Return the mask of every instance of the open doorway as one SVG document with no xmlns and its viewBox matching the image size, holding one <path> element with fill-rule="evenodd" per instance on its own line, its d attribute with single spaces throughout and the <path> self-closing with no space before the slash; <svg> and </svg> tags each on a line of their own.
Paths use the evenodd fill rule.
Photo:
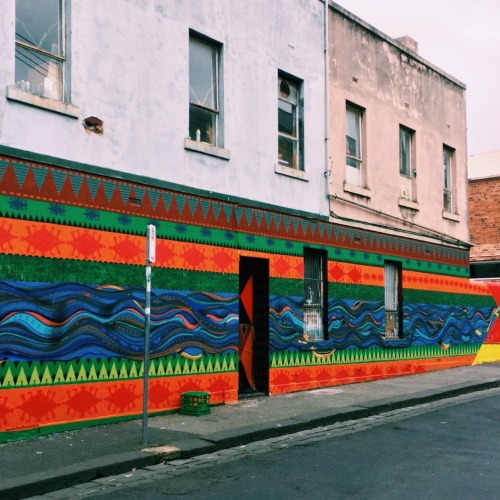
<svg viewBox="0 0 500 500">
<path fill-rule="evenodd" d="M 241 257 L 240 262 L 239 285 L 239 394 L 269 393 L 269 261 L 265 259 L 249 257 Z"/>
</svg>

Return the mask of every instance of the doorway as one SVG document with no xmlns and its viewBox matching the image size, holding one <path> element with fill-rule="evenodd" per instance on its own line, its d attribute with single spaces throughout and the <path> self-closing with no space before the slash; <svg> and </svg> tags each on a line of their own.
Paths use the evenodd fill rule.
<svg viewBox="0 0 500 500">
<path fill-rule="evenodd" d="M 268 259 L 248 257 L 241 257 L 239 275 L 239 395 L 246 395 L 254 393 L 262 393 L 267 394 L 269 390 L 269 263 Z"/>
</svg>

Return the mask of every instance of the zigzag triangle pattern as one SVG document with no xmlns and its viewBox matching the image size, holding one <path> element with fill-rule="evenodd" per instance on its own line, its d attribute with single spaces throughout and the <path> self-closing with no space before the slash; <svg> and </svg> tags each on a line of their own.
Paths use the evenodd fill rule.
<svg viewBox="0 0 500 500">
<path fill-rule="evenodd" d="M 137 379 L 143 377 L 143 361 L 123 358 L 111 358 L 109 359 L 84 359 L 69 361 L 52 361 L 46 362 L 34 361 L 8 362 L 0 366 L 0 385 L 2 389 L 44 385 L 69 384 L 76 382 L 108 381 L 123 379 Z M 203 374 L 227 372 L 236 372 L 238 365 L 238 355 L 234 353 L 219 353 L 215 354 L 206 354 L 198 359 L 185 358 L 179 355 L 150 359 L 149 376 L 154 377 L 172 376 L 182 374 Z"/>
<path fill-rule="evenodd" d="M 324 222 L 318 223 L 305 218 L 223 201 L 209 199 L 195 194 L 181 193 L 165 189 L 152 188 L 119 179 L 108 178 L 32 162 L 20 162 L 8 157 L 0 157 L 0 193 L 12 195 L 15 191 L 21 197 L 52 202 L 56 196 L 61 204 L 84 206 L 92 209 L 131 214 L 146 217 L 150 220 L 167 220 L 207 227 L 219 227 L 227 231 L 234 213 L 237 227 L 233 229 L 241 232 L 296 241 L 346 248 L 354 247 L 358 251 L 392 254 L 404 258 L 411 258 L 457 266 L 468 267 L 468 252 L 410 240 L 392 236 L 388 237 L 369 231 L 348 229 Z M 222 210 L 225 217 L 219 218 Z M 184 210 L 187 203 L 189 210 Z M 262 217 L 266 223 L 262 225 Z M 159 203 L 160 197 L 164 203 Z"/>
</svg>

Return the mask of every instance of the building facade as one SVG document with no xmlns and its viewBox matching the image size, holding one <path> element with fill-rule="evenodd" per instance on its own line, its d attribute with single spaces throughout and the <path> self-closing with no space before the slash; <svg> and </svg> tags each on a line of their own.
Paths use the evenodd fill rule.
<svg viewBox="0 0 500 500">
<path fill-rule="evenodd" d="M 481 279 L 500 279 L 500 215 L 497 208 L 500 201 L 500 151 L 473 155 L 469 157 L 469 190 L 470 224 L 471 242 L 475 245 L 471 250 L 471 277 Z"/>
<path fill-rule="evenodd" d="M 156 225 L 157 246 L 152 278 L 149 386 L 149 412 L 177 410 L 183 391 L 210 391 L 212 404 L 236 402 L 240 394 L 250 392 L 277 394 L 473 363 L 496 318 L 496 303 L 487 284 L 469 281 L 464 85 L 422 60 L 414 51 L 382 34 L 334 4 L 317 1 L 259 0 L 244 5 L 228 0 L 143 2 L 138 0 L 86 2 L 63 0 L 6 0 L 0 22 L 0 38 L 8 49 L 0 62 L 0 270 L 0 440 L 141 415 L 144 361 L 146 225 Z"/>
</svg>

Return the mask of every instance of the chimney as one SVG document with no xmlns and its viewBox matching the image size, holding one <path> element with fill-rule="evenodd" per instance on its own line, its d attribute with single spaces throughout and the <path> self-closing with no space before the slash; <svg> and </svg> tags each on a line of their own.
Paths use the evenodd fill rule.
<svg viewBox="0 0 500 500">
<path fill-rule="evenodd" d="M 418 53 L 418 42 L 408 36 L 401 36 L 403 37 L 396 38 L 396 41 L 400 43 L 406 47 L 407 48 L 416 53 Z"/>
</svg>

